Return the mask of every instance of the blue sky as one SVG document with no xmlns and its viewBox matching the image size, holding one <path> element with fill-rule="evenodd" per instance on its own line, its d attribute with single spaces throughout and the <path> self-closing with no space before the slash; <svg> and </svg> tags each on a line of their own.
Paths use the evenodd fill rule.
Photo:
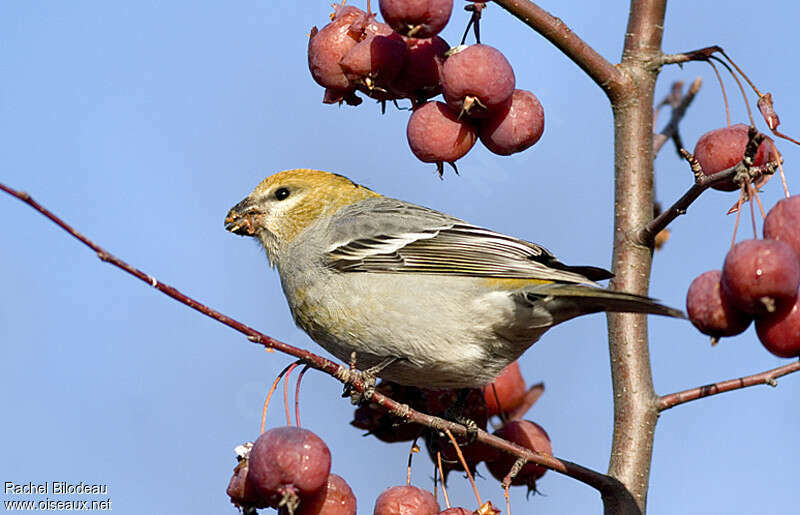
<svg viewBox="0 0 800 515">
<path fill-rule="evenodd" d="M 463 175 L 437 179 L 433 166 L 416 162 L 405 141 L 406 112 L 388 109 L 386 116 L 370 101 L 357 108 L 321 105 L 322 90 L 309 78 L 305 53 L 309 28 L 327 23 L 328 2 L 243 2 L 3 2 L 0 13 L 0 182 L 25 190 L 110 251 L 203 302 L 288 343 L 324 352 L 293 324 L 274 273 L 256 244 L 223 231 L 223 218 L 264 176 L 286 168 L 309 167 L 339 172 L 382 193 L 421 204 L 545 245 L 567 263 L 610 267 L 612 222 L 612 120 L 605 96 L 549 43 L 491 4 L 481 26 L 483 41 L 501 49 L 515 68 L 518 87 L 532 90 L 545 106 L 546 126 L 542 141 L 523 154 L 501 159 L 478 146 L 458 164 Z M 0 195 L 0 266 L 4 277 L 0 302 L 0 389 L 4 397 L 0 442 L 0 481 L 106 483 L 116 513 L 235 513 L 223 492 L 235 463 L 233 447 L 257 436 L 264 393 L 289 358 L 261 348 L 100 261 L 87 249 L 20 202 Z M 657 426 L 648 513 L 785 513 L 796 509 L 800 376 L 788 376 L 776 388 L 756 387 L 665 411 Z M 544 381 L 548 390 L 528 415 L 550 433 L 556 455 L 602 471 L 607 468 L 611 430 L 611 395 L 604 316 L 594 315 L 557 327 L 525 354 L 520 364 L 529 382 Z M 737 2 L 674 2 L 668 7 L 663 48 L 669 52 L 720 44 L 763 90 L 771 91 L 786 132 L 800 136 L 800 106 L 795 100 L 800 81 L 796 65 L 798 5 L 794 2 Z M 381 490 L 405 480 L 408 446 L 382 444 L 348 426 L 352 409 L 334 379 L 309 371 L 300 396 L 303 423 L 326 440 L 333 451 L 333 470 L 346 478 L 356 492 L 361 513 L 368 513 Z M 652 318 L 650 328 L 655 386 L 660 394 L 756 372 L 786 363 L 764 351 L 752 329 L 713 348 L 686 322 Z M 673 236 L 655 258 L 651 295 L 680 308 L 695 275 L 722 265 L 734 222 L 724 214 L 735 197 L 710 191 L 672 226 Z M 610 60 L 618 61 L 628 8 L 627 2 L 541 2 Z M 660 98 L 673 80 L 703 76 L 705 84 L 681 129 L 689 147 L 702 133 L 726 123 L 719 88 L 707 64 L 665 67 L 657 87 Z M 543 497 L 514 493 L 512 508 L 540 513 L 599 513 L 599 495 L 571 479 L 549 472 L 539 484 Z M 667 205 L 691 185 L 689 171 L 668 146 L 657 159 L 657 197 Z M 466 12 L 456 10 L 443 36 L 454 45 L 467 22 Z M 413 482 L 428 487 L 432 468 L 422 455 L 415 460 Z M 798 148 L 780 142 L 792 191 Z M 473 503 L 465 481 L 451 478 L 451 493 L 460 505 Z M 484 498 L 503 504 L 498 483 L 484 478 L 478 482 Z M 747 121 L 740 97 L 727 80 L 734 121 Z M 770 207 L 781 197 L 778 180 L 768 183 L 761 199 Z M 283 424 L 282 402 L 273 402 L 267 424 Z M 752 236 L 744 224 L 739 238 Z"/>
</svg>

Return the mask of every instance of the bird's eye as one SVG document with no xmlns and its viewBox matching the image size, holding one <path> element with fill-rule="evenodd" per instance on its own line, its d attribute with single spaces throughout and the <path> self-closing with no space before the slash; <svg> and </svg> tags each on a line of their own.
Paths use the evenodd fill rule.
<svg viewBox="0 0 800 515">
<path fill-rule="evenodd" d="M 288 188 L 282 187 L 276 190 L 274 194 L 275 198 L 279 201 L 281 201 L 287 198 L 290 194 L 290 192 Z"/>
</svg>

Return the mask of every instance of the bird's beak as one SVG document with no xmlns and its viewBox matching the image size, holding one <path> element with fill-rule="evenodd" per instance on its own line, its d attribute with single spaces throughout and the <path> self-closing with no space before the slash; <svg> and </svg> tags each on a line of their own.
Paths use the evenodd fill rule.
<svg viewBox="0 0 800 515">
<path fill-rule="evenodd" d="M 249 197 L 240 202 L 230 209 L 225 219 L 225 226 L 226 230 L 239 235 L 246 236 L 254 236 L 256 233 L 256 228 L 253 217 L 256 215 L 263 214 L 254 204 Z"/>
</svg>

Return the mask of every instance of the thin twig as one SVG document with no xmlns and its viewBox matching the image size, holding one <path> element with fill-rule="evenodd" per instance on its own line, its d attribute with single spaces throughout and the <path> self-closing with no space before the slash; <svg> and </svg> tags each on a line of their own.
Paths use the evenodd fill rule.
<svg viewBox="0 0 800 515">
<path fill-rule="evenodd" d="M 653 137 L 653 151 L 655 157 L 660 150 L 666 142 L 678 134 L 679 125 L 689 107 L 702 86 L 702 77 L 697 77 L 691 84 L 685 95 L 682 96 L 677 104 L 673 106 L 670 120 L 661 132 Z M 675 149 L 680 153 L 679 149 Z"/>
<path fill-rule="evenodd" d="M 786 365 L 752 375 L 718 382 L 682 391 L 661 396 L 658 402 L 658 411 L 663 411 L 684 403 L 714 395 L 756 385 L 765 384 L 772 386 L 777 386 L 776 379 L 800 370 L 800 361 L 795 361 Z"/>
<path fill-rule="evenodd" d="M 695 182 L 684 195 L 671 206 L 639 230 L 638 241 L 642 244 L 649 244 L 658 232 L 665 228 L 676 218 L 685 213 L 690 205 L 706 190 L 714 184 L 729 181 L 738 175 L 745 173 L 749 175 L 749 181 L 755 180 L 764 175 L 772 174 L 777 166 L 778 162 L 770 162 L 760 166 L 753 166 L 749 168 L 744 164 L 744 160 L 729 168 L 711 175 L 705 175 L 696 159 L 686 150 L 682 149 L 681 153 L 691 166 L 695 177 Z M 754 148 L 758 149 L 758 143 Z"/>
</svg>

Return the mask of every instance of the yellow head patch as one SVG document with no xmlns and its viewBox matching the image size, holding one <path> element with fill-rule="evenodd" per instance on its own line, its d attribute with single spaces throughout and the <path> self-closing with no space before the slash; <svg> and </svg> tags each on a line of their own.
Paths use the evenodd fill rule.
<svg viewBox="0 0 800 515">
<path fill-rule="evenodd" d="M 330 216 L 343 207 L 371 197 L 379 197 L 379 194 L 340 175 L 312 169 L 296 169 L 279 172 L 266 178 L 256 187 L 250 198 L 259 198 L 270 204 L 264 220 L 265 226 L 276 239 L 285 243 L 291 241 L 306 228 L 321 218 Z M 275 200 L 280 196 L 287 194 L 284 200 Z"/>
</svg>

